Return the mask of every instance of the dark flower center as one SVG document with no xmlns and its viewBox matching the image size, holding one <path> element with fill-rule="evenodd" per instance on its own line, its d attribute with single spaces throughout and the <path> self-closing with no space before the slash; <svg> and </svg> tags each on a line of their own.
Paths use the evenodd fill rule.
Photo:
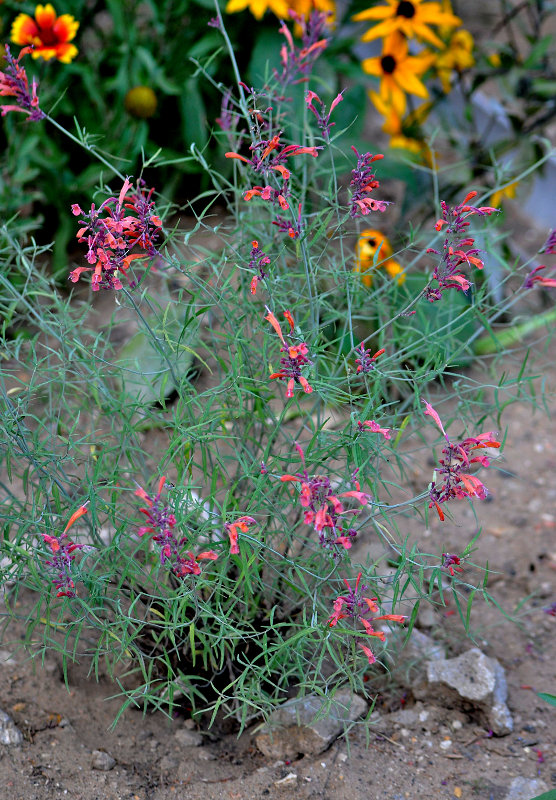
<svg viewBox="0 0 556 800">
<path fill-rule="evenodd" d="M 413 18 L 416 12 L 414 4 L 408 0 L 401 0 L 398 5 L 396 12 L 396 16 L 401 16 L 409 19 Z"/>
<path fill-rule="evenodd" d="M 387 74 L 391 74 L 395 71 L 396 67 L 396 61 L 394 57 L 390 55 L 386 55 L 381 58 L 381 67 L 383 72 Z"/>
</svg>

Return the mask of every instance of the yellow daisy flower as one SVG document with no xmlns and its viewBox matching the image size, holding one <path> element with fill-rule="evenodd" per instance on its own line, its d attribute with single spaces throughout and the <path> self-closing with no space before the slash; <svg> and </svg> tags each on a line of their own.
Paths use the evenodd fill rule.
<svg viewBox="0 0 556 800">
<path fill-rule="evenodd" d="M 511 199 L 516 197 L 516 194 L 519 183 L 520 182 L 516 181 L 503 188 L 498 190 L 493 193 L 490 199 L 490 205 L 495 208 L 499 206 L 505 198 Z"/>
<path fill-rule="evenodd" d="M 271 11 L 280 19 L 288 19 L 288 12 L 289 4 L 284 0 L 229 0 L 225 10 L 228 14 L 242 11 L 248 8 L 257 20 L 261 20 L 267 10 Z"/>
<path fill-rule="evenodd" d="M 428 92 L 425 86 L 419 78 L 431 65 L 436 57 L 428 52 L 414 56 L 409 55 L 407 42 L 404 36 L 394 33 L 387 38 L 384 43 L 382 56 L 365 59 L 362 63 L 363 70 L 367 73 L 381 78 L 379 94 L 380 100 L 394 111 L 400 118 L 406 111 L 406 92 L 424 98 L 428 98 Z"/>
<path fill-rule="evenodd" d="M 331 20 L 335 17 L 336 7 L 334 0 L 288 0 L 288 4 L 289 8 L 297 13 L 301 16 L 307 19 L 312 11 L 315 10 L 323 12 L 328 12 L 332 14 Z"/>
<path fill-rule="evenodd" d="M 392 248 L 388 239 L 380 231 L 373 229 L 365 229 L 361 233 L 356 246 L 356 258 L 355 271 L 362 274 L 361 281 L 367 287 L 372 287 L 372 278 L 370 272 L 375 269 L 384 267 L 390 277 L 397 278 L 398 285 L 404 284 L 405 280 L 402 267 L 398 262 L 391 258 Z M 378 261 L 375 265 L 375 256 L 379 250 Z"/>
<path fill-rule="evenodd" d="M 428 25 L 457 27 L 462 24 L 461 20 L 450 12 L 442 10 L 441 3 L 437 2 L 423 2 L 423 0 L 386 0 L 387 6 L 375 6 L 357 14 L 352 18 L 356 21 L 367 20 L 381 20 L 362 37 L 362 41 L 368 41 L 387 36 L 395 32 L 399 32 L 409 38 L 415 37 L 429 42 L 439 48 L 444 46 L 442 41 L 431 29 Z"/>
<path fill-rule="evenodd" d="M 451 36 L 445 50 L 438 54 L 436 58 L 435 65 L 444 93 L 447 94 L 451 91 L 451 77 L 453 71 L 460 72 L 473 66 L 476 63 L 472 54 L 474 43 L 472 35 L 466 29 L 461 29 L 454 32 Z"/>
</svg>

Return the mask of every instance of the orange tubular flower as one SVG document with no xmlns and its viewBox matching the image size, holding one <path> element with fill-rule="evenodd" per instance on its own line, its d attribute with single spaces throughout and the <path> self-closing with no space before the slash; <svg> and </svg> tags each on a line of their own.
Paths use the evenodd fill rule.
<svg viewBox="0 0 556 800">
<path fill-rule="evenodd" d="M 355 21 L 368 20 L 375 20 L 379 23 L 368 30 L 361 41 L 368 41 L 387 36 L 395 32 L 410 38 L 415 37 L 429 42 L 437 47 L 443 48 L 445 43 L 432 31 L 429 25 L 452 27 L 460 26 L 462 22 L 458 17 L 447 11 L 443 11 L 439 2 L 423 2 L 423 0 L 386 0 L 387 6 L 375 6 L 352 17 Z"/>
<path fill-rule="evenodd" d="M 366 73 L 381 78 L 380 89 L 380 99 L 394 111 L 400 118 L 406 112 L 406 93 L 413 94 L 423 98 L 428 98 L 428 92 L 420 77 L 434 63 L 435 57 L 432 53 L 425 53 L 415 56 L 409 56 L 407 40 L 400 33 L 394 33 L 386 39 L 384 43 L 382 56 L 365 59 L 362 63 L 362 68 Z"/>
<path fill-rule="evenodd" d="M 34 18 L 24 13 L 19 14 L 13 22 L 11 32 L 11 40 L 17 45 L 33 45 L 32 55 L 34 59 L 41 58 L 49 60 L 54 58 L 63 63 L 70 63 L 79 51 L 71 42 L 76 34 L 79 24 L 72 15 L 66 14 L 57 17 L 56 12 L 52 5 L 49 3 L 44 6 L 40 4 L 36 6 Z"/>
</svg>

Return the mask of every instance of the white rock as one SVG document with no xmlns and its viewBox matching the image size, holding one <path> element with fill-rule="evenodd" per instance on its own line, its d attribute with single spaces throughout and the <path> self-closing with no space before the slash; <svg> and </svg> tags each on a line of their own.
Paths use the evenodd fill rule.
<svg viewBox="0 0 556 800">
<path fill-rule="evenodd" d="M 513 720 L 506 704 L 507 686 L 503 668 L 496 659 L 489 658 L 477 648 L 473 648 L 454 659 L 427 661 L 427 687 L 417 686 L 419 696 L 434 696 L 436 702 L 455 702 L 459 699 L 470 702 L 485 718 L 489 727 L 496 735 L 505 735 L 513 731 Z"/>
<path fill-rule="evenodd" d="M 105 751 L 97 750 L 92 751 L 91 768 L 100 771 L 110 771 L 115 765 L 116 763 L 115 759 Z"/>
<path fill-rule="evenodd" d="M 531 779 L 520 777 L 516 777 L 511 782 L 509 790 L 504 799 L 505 800 L 533 800 L 538 795 L 549 790 L 549 788 L 543 780 L 535 779 Z"/>
<path fill-rule="evenodd" d="M 11 717 L 4 711 L 0 710 L 0 744 L 13 746 L 21 744 L 23 740 L 23 735 L 17 727 Z"/>
<path fill-rule="evenodd" d="M 291 772 L 283 778 L 274 782 L 274 785 L 278 787 L 284 788 L 293 786 L 297 784 L 297 774 Z"/>
</svg>

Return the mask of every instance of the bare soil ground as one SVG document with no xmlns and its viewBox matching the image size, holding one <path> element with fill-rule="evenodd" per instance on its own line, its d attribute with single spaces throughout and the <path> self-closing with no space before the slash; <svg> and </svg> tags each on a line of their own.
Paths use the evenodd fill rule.
<svg viewBox="0 0 556 800">
<path fill-rule="evenodd" d="M 158 713 L 145 716 L 130 709 L 111 732 L 110 728 L 119 708 L 115 687 L 102 674 L 97 682 L 78 667 L 70 671 L 66 688 L 58 656 L 48 653 L 42 662 L 28 660 L 21 649 L 10 658 L 18 631 L 10 629 L 2 645 L 0 664 L 0 707 L 10 714 L 25 736 L 21 747 L 0 746 L 0 796 L 16 800 L 175 800 L 242 800 L 289 797 L 335 800 L 372 798 L 399 800 L 428 797 L 442 800 L 455 797 L 504 800 L 513 777 L 541 778 L 548 788 L 556 785 L 556 711 L 538 698 L 535 691 L 555 692 L 556 618 L 544 612 L 556 599 L 556 439 L 550 417 L 521 401 L 506 408 L 500 425 L 508 434 L 502 460 L 482 476 L 491 491 L 490 501 L 474 504 L 482 530 L 473 562 L 490 564 L 490 588 L 504 609 L 518 617 L 518 624 L 506 620 L 495 606 L 476 600 L 472 617 L 476 644 L 488 655 L 498 658 L 506 670 L 515 731 L 506 737 L 490 737 L 473 716 L 451 708 L 426 705 L 426 719 L 397 719 L 395 713 L 383 720 L 379 732 L 356 725 L 347 742 L 342 738 L 319 757 L 304 757 L 289 764 L 270 761 L 257 752 L 251 729 L 238 739 L 217 729 L 202 732 L 203 745 L 188 747 L 180 735 L 192 722 L 181 718 L 170 721 Z M 407 531 L 430 552 L 460 552 L 478 526 L 471 509 L 462 503 L 453 522 L 430 519 L 430 527 Z M 435 610 L 425 630 L 447 646 L 450 654 L 459 654 L 470 647 L 453 606 Z M 540 401 L 541 383 L 549 410 L 556 411 L 556 341 L 542 347 L 533 342 L 535 384 Z M 397 679 L 376 703 L 382 715 L 413 706 L 413 699 Z M 92 769 L 92 752 L 103 749 L 116 760 L 110 771 Z M 517 372 L 517 362 L 510 357 L 497 371 Z M 290 783 L 276 783 L 292 772 L 298 777 Z M 468 580 L 481 579 L 468 565 Z"/>
</svg>

